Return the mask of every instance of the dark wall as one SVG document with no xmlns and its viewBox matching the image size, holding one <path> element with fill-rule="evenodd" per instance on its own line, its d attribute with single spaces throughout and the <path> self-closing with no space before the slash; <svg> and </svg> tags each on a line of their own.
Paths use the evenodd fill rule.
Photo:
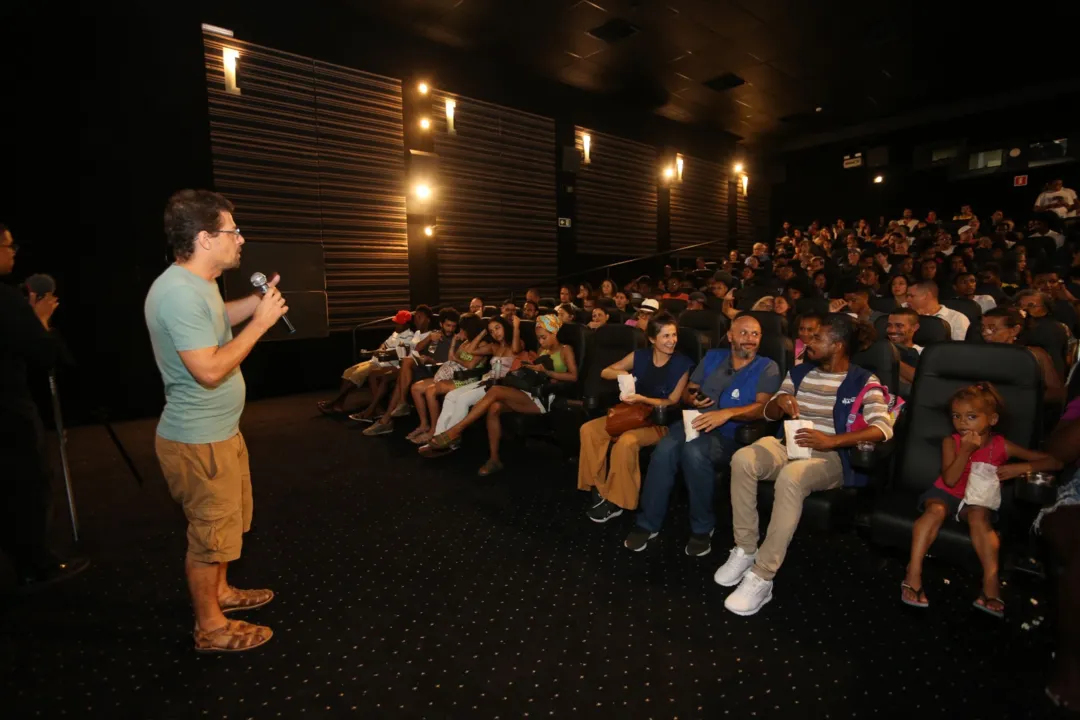
<svg viewBox="0 0 1080 720">
<path fill-rule="evenodd" d="M 771 222 L 774 232 L 785 219 L 803 225 L 815 218 L 832 222 L 839 216 L 849 221 L 863 217 L 871 221 L 884 214 L 888 220 L 898 218 L 904 208 L 911 207 L 920 218 L 930 209 L 951 218 L 963 203 L 973 204 L 975 213 L 983 218 L 999 208 L 1019 221 L 1026 220 L 1037 195 L 1047 180 L 1060 177 L 1074 189 L 1080 182 L 1080 162 L 1027 169 L 1024 157 L 994 173 L 972 177 L 959 177 L 967 167 L 967 153 L 987 149 L 1020 147 L 1026 151 L 1030 143 L 1068 136 L 1074 147 L 1080 145 L 1080 122 L 1075 120 L 1080 109 L 1080 97 L 1067 95 L 1032 104 L 983 111 L 883 135 L 874 135 L 787 153 L 774 160 L 773 165 L 783 168 L 784 181 L 773 185 Z M 921 148 L 938 143 L 962 146 L 955 166 L 919 168 L 915 159 Z M 884 145 L 889 149 L 888 163 L 882 167 L 842 168 L 842 157 L 861 151 L 865 160 L 870 149 Z M 1013 187 L 1013 177 L 1019 174 L 1030 175 L 1027 187 Z M 885 178 L 881 185 L 871 182 L 878 173 Z"/>
<path fill-rule="evenodd" d="M 201 27 L 203 21 L 235 30 L 238 38 L 401 79 L 424 77 L 453 92 L 553 117 L 562 128 L 576 123 L 705 157 L 728 158 L 735 147 L 727 134 L 672 123 L 624 100 L 598 97 L 528 75 L 517 68 L 409 36 L 356 14 L 357 3 L 211 2 L 186 4 L 122 0 L 112 3 L 82 3 L 78 9 L 62 13 L 44 6 L 20 12 L 8 25 L 10 37 L 27 42 L 24 51 L 13 51 L 18 81 L 9 98 L 8 115 L 15 117 L 15 160 L 5 179 L 14 186 L 0 197 L 0 221 L 10 225 L 21 247 L 13 282 L 37 271 L 56 275 L 62 304 L 54 322 L 69 344 L 78 366 L 61 374 L 67 416 L 75 421 L 91 421 L 101 409 L 118 418 L 158 413 L 164 400 L 142 315 L 143 300 L 151 282 L 167 265 L 160 215 L 169 194 L 184 186 L 212 186 Z M 243 366 L 251 398 L 330 386 L 351 357 L 351 337 L 339 333 L 324 340 L 260 344 Z M 361 347 L 379 342 L 384 330 L 360 336 Z M 49 44 L 31 42 L 40 27 L 49 27 Z"/>
</svg>

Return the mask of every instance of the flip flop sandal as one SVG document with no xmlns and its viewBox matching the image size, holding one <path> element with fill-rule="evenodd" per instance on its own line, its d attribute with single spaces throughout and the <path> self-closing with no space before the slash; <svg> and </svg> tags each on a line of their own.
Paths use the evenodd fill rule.
<svg viewBox="0 0 1080 720">
<path fill-rule="evenodd" d="M 220 628 L 210 631 L 203 631 L 196 629 L 194 633 L 195 651 L 203 653 L 230 652 L 241 652 L 257 648 L 270 640 L 273 634 L 269 627 L 255 625 L 237 620 L 228 620 L 226 624 Z"/>
<path fill-rule="evenodd" d="M 430 440 L 432 436 L 429 432 L 425 432 L 415 436 L 411 438 L 409 438 L 411 442 L 419 446 L 426 445 Z"/>
<path fill-rule="evenodd" d="M 455 442 L 445 431 L 432 437 L 428 444 L 435 450 L 444 450 L 450 447 Z"/>
<path fill-rule="evenodd" d="M 478 471 L 478 475 L 481 477 L 486 477 L 502 471 L 504 467 L 502 463 L 498 461 L 492 461 L 488 460 Z"/>
<path fill-rule="evenodd" d="M 901 583 L 902 592 L 901 595 L 901 599 L 904 604 L 912 607 L 921 608 L 928 608 L 928 599 L 923 602 L 917 601 L 921 598 L 926 598 L 925 592 L 923 588 L 915 588 L 906 583 Z M 910 601 L 904 597 L 903 592 L 905 589 L 910 591 L 916 596 L 917 600 L 915 601 Z"/>
<path fill-rule="evenodd" d="M 973 607 L 979 610 L 998 618 L 1004 618 L 1005 602 L 999 597 L 988 597 L 984 592 L 973 603 Z M 987 605 L 992 602 L 998 603 L 1002 606 L 1000 610 L 994 610 Z"/>
<path fill-rule="evenodd" d="M 420 455 L 426 458 L 437 458 L 445 456 L 452 453 L 460 448 L 460 443 L 455 443 L 445 448 L 437 448 L 432 446 L 430 442 L 420 447 L 418 451 Z"/>
<path fill-rule="evenodd" d="M 268 604 L 274 597 L 273 591 L 266 589 L 259 589 L 243 590 L 235 588 L 230 588 L 232 595 L 225 601 L 219 602 L 219 607 L 223 613 L 254 609 Z"/>
<path fill-rule="evenodd" d="M 401 403 L 391 412 L 391 417 L 394 418 L 408 417 L 412 412 L 412 407 L 407 403 Z"/>
</svg>

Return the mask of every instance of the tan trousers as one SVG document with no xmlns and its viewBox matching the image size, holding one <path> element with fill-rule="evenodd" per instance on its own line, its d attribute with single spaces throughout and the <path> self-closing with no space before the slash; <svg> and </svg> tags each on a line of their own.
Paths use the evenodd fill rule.
<svg viewBox="0 0 1080 720">
<path fill-rule="evenodd" d="M 639 449 L 657 444 L 667 433 L 667 428 L 655 426 L 627 431 L 618 438 L 611 449 L 610 468 L 608 467 L 607 450 L 612 441 L 605 428 L 606 416 L 585 423 L 580 429 L 581 448 L 579 461 L 578 486 L 579 490 L 588 490 L 595 486 L 603 498 L 624 509 L 632 510 L 637 508 L 641 482 L 639 459 Z"/>
<path fill-rule="evenodd" d="M 801 515 L 804 500 L 812 492 L 842 487 L 843 481 L 842 463 L 837 452 L 814 452 L 811 459 L 788 460 L 786 447 L 777 439 L 769 436 L 741 449 L 734 454 L 731 464 L 731 495 L 735 544 L 746 553 L 758 552 L 753 572 L 765 579 L 772 580 L 783 561 Z M 759 528 L 757 504 L 757 482 L 774 481 L 774 503 L 764 542 L 758 548 Z"/>
</svg>

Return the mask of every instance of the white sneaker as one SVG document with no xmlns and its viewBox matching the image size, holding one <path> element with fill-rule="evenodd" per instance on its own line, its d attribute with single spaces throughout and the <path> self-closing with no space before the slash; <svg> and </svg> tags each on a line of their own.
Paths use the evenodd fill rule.
<svg viewBox="0 0 1080 720">
<path fill-rule="evenodd" d="M 740 548 L 731 548 L 727 561 L 715 572 L 714 579 L 717 584 L 726 587 L 736 586 L 755 563 L 756 553 L 748 555 Z"/>
<path fill-rule="evenodd" d="M 747 572 L 736 590 L 727 597 L 724 604 L 726 609 L 740 616 L 749 616 L 755 614 L 767 603 L 772 599 L 772 593 L 773 581 L 764 579 L 752 572 Z"/>
</svg>

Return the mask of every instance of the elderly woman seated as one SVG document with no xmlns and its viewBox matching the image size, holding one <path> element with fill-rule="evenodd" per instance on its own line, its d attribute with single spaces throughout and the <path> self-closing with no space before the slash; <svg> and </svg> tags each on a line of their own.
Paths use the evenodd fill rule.
<svg viewBox="0 0 1080 720">
<path fill-rule="evenodd" d="M 527 414 L 540 414 L 548 412 L 551 398 L 544 393 L 542 385 L 530 391 L 503 384 L 491 386 L 481 400 L 472 406 L 465 418 L 445 431 L 435 435 L 421 451 L 426 456 L 433 456 L 458 446 L 461 435 L 465 429 L 482 418 L 486 418 L 490 453 L 490 457 L 477 473 L 481 476 L 487 476 L 504 469 L 498 452 L 501 439 L 501 424 L 500 415 L 504 412 L 517 412 Z M 529 370 L 552 380 L 575 382 L 578 377 L 578 368 L 572 347 L 559 343 L 558 331 L 562 324 L 556 315 L 544 315 L 537 319 L 535 329 L 541 356 L 550 358 L 550 366 L 533 362 L 526 362 L 520 356 L 511 371 L 522 369 Z"/>
<path fill-rule="evenodd" d="M 623 510 L 637 509 L 641 480 L 639 454 L 640 448 L 654 445 L 669 433 L 667 426 L 650 424 L 627 430 L 614 438 L 608 433 L 606 416 L 585 423 L 580 429 L 581 449 L 578 472 L 578 489 L 592 492 L 587 515 L 593 522 L 602 523 L 622 514 Z M 686 386 L 692 361 L 684 355 L 675 352 L 677 341 L 677 320 L 669 313 L 663 312 L 652 316 L 645 331 L 651 347 L 636 350 L 603 370 L 600 376 L 610 381 L 629 374 L 635 381 L 635 392 L 621 398 L 624 403 L 646 405 L 654 407 L 678 404 Z"/>
</svg>

